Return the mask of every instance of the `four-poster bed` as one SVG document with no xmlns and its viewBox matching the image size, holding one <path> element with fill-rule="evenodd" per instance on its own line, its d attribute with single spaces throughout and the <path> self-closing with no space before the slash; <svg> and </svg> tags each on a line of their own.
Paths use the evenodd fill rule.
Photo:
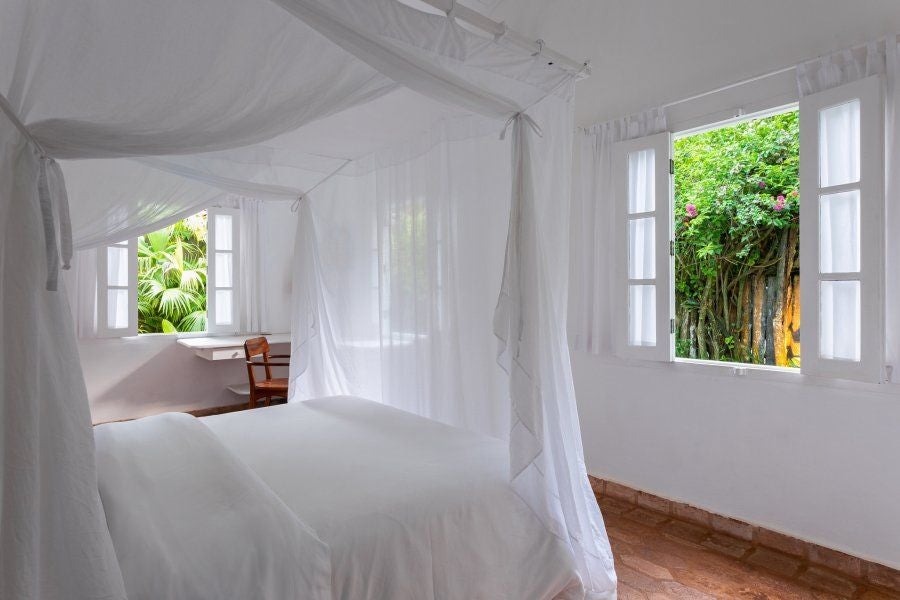
<svg viewBox="0 0 900 600">
<path fill-rule="evenodd" d="M 0 532 L 0 595 L 18 598 L 142 598 L 152 574 L 169 578 L 169 598 L 202 597 L 212 588 L 239 591 L 256 581 L 274 599 L 290 588 L 301 597 L 420 597 L 427 587 L 434 597 L 468 597 L 615 598 L 615 573 L 600 514 L 586 478 L 565 330 L 573 85 L 587 67 L 570 68 L 516 43 L 471 32 L 448 15 L 427 14 L 395 0 L 199 0 L 187 7 L 176 0 L 144 3 L 88 0 L 75 6 L 43 0 L 2 0 L 0 83 L 5 118 L 0 118 L 0 239 L 3 359 L 3 526 Z M 60 264 L 79 269 L 80 252 L 119 242 L 209 203 L 240 203 L 242 198 L 297 200 L 297 232 L 293 271 L 290 382 L 290 405 L 200 421 L 171 416 L 103 426 L 93 436 Z M 228 531 L 258 553 L 249 570 L 229 570 L 235 554 L 196 554 L 196 579 L 164 557 L 179 542 L 179 522 L 215 527 L 190 502 L 217 506 L 215 515 L 241 516 Z M 316 477 L 336 504 L 346 499 L 335 482 L 369 473 L 384 479 L 358 488 L 373 497 L 385 490 L 384 503 L 333 516 L 314 510 L 302 481 Z M 372 510 L 388 515 L 397 509 L 418 522 L 394 559 L 377 553 L 393 539 Z M 313 446 L 298 445 L 330 428 L 359 444 L 359 475 L 330 437 Z M 421 540 L 430 540 L 431 569 L 417 564 L 408 591 L 397 588 L 411 574 L 396 570 Z M 281 579 L 262 563 L 273 553 L 302 565 L 295 578 Z M 229 500 L 247 497 L 265 506 L 268 520 L 256 520 Z M 181 549 L 221 547 L 224 537 L 198 535 Z M 353 511 L 371 529 L 355 537 L 344 532 Z M 505 558 L 488 573 L 460 582 L 492 556 Z M 382 485 L 417 470 L 404 494 Z M 385 561 L 360 570 L 359 547 Z M 135 489 L 144 489 L 145 514 L 130 509 Z M 170 472 L 177 450 L 201 452 Z M 174 511 L 165 498 L 193 490 Z M 348 398 L 359 395 L 419 416 Z M 29 340 L 27 352 L 12 352 L 12 340 Z M 530 549 L 519 561 L 505 553 Z M 481 432 L 477 436 L 433 421 Z M 282 518 L 292 524 L 275 535 Z"/>
</svg>

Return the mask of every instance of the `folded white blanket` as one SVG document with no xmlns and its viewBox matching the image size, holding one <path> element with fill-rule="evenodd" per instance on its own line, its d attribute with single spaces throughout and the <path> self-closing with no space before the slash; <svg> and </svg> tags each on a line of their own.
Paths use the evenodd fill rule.
<svg viewBox="0 0 900 600">
<path fill-rule="evenodd" d="M 199 421 L 190 415 L 172 413 L 125 423 L 103 425 L 94 428 L 100 491 L 114 545 L 125 581 L 129 600 L 287 600 L 332 600 L 330 549 L 264 483 Z"/>
</svg>

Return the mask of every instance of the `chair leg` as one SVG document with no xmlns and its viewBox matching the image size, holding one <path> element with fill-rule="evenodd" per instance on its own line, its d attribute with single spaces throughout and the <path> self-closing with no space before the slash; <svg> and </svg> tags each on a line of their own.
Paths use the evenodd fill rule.
<svg viewBox="0 0 900 600">
<path fill-rule="evenodd" d="M 269 395 L 268 394 L 265 398 L 265 406 L 267 407 L 271 405 L 271 396 Z"/>
<path fill-rule="evenodd" d="M 248 409 L 252 409 L 256 407 L 256 396 L 255 391 L 251 388 L 250 392 L 250 396 L 248 404 Z"/>
</svg>

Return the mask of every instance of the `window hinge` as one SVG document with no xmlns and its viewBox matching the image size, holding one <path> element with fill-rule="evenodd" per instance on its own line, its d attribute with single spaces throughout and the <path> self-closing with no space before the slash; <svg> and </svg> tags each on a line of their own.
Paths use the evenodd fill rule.
<svg viewBox="0 0 900 600">
<path fill-rule="evenodd" d="M 673 159 L 669 159 L 669 173 L 670 175 L 674 175 L 675 171 L 675 164 Z"/>
<path fill-rule="evenodd" d="M 670 320 L 670 333 L 673 334 L 675 333 L 675 320 L 676 319 L 672 318 Z"/>
<path fill-rule="evenodd" d="M 675 255 L 675 242 L 672 240 L 670 240 L 669 247 L 669 252 L 670 256 L 674 257 Z"/>
</svg>

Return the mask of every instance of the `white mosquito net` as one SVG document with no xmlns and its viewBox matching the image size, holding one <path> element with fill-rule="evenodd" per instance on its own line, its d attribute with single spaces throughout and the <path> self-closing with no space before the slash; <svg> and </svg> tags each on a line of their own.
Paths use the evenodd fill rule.
<svg viewBox="0 0 900 600">
<path fill-rule="evenodd" d="M 474 33 L 444 14 L 430 14 L 393 0 L 159 0 L 149 3 L 132 0 L 0 0 L 0 91 L 4 116 L 0 118 L 0 329 L 3 421 L 0 435 L 3 463 L 0 544 L 0 596 L 14 598 L 124 598 L 124 589 L 97 494 L 89 411 L 71 319 L 57 271 L 71 260 L 71 248 L 92 248 L 142 233 L 224 196 L 298 200 L 292 316 L 291 401 L 335 393 L 353 393 L 447 422 L 510 440 L 510 483 L 553 533 L 570 547 L 588 598 L 614 598 L 615 576 L 603 523 L 586 478 L 565 332 L 573 85 L 578 74 L 496 39 Z"/>
</svg>

